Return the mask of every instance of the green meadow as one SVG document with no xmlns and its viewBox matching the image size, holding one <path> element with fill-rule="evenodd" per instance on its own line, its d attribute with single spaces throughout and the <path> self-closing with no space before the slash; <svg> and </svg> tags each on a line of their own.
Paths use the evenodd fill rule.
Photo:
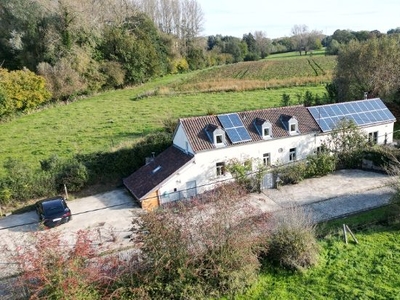
<svg viewBox="0 0 400 300">
<path fill-rule="evenodd" d="M 204 76 L 202 71 L 185 74 L 166 76 L 138 86 L 120 90 L 110 91 L 71 102 L 53 105 L 38 111 L 25 115 L 16 117 L 11 120 L 0 124 L 0 162 L 4 161 L 9 157 L 20 160 L 34 168 L 40 168 L 40 161 L 54 155 L 61 157 L 69 157 L 79 154 L 114 151 L 122 147 L 128 146 L 147 134 L 162 130 L 165 121 L 175 120 L 179 118 L 209 114 L 248 110 L 279 106 L 283 93 L 290 94 L 293 104 L 297 104 L 297 95 L 304 94 L 307 90 L 322 97 L 325 91 L 324 83 L 309 85 L 292 85 L 281 87 L 246 89 L 239 91 L 222 90 L 213 92 L 203 90 L 181 91 L 181 87 L 192 81 L 198 82 Z M 258 72 L 253 80 L 270 75 Z M 275 67 L 264 73 L 277 72 Z M 227 66 L 237 70 L 237 65 Z M 4 171 L 0 163 L 0 174 Z M 288 65 L 293 64 L 288 59 Z"/>
</svg>

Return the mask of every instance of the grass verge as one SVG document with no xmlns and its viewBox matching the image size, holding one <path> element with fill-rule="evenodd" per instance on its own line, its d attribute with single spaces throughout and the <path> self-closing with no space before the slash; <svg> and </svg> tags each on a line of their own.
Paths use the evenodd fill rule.
<svg viewBox="0 0 400 300">
<path fill-rule="evenodd" d="M 400 271 L 400 238 L 399 225 L 385 225 L 386 215 L 392 206 L 387 206 L 342 219 L 335 220 L 319 225 L 319 231 L 323 236 L 318 243 L 322 246 L 321 257 L 318 266 L 302 273 L 286 271 L 265 264 L 257 284 L 245 294 L 237 297 L 237 299 L 399 299 L 398 290 L 400 279 L 398 275 Z M 357 244 L 349 237 L 349 243 L 345 245 L 342 229 L 342 224 L 347 224 L 355 235 L 359 243 Z"/>
</svg>

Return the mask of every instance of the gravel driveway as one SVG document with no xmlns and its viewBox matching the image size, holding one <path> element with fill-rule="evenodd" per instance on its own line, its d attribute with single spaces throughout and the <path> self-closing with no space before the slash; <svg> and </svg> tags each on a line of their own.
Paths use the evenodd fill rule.
<svg viewBox="0 0 400 300">
<path fill-rule="evenodd" d="M 320 222 L 388 204 L 395 191 L 393 187 L 394 178 L 384 174 L 359 170 L 340 170 L 326 176 L 318 178 L 307 179 L 295 185 L 282 186 L 278 189 L 270 189 L 266 190 L 261 194 L 253 194 L 253 200 L 258 207 L 263 211 L 279 210 L 287 207 L 299 205 L 306 206 L 310 211 L 315 221 Z"/>
<path fill-rule="evenodd" d="M 137 217 L 142 211 L 128 192 L 124 189 L 119 189 L 106 193 L 69 201 L 68 205 L 72 211 L 73 217 L 71 221 L 58 227 L 49 230 L 60 232 L 66 244 L 72 244 L 76 237 L 76 233 L 80 230 L 85 229 L 92 231 L 93 235 L 92 243 L 96 245 L 101 249 L 107 250 L 124 247 L 133 245 L 129 241 L 130 233 L 130 229 L 133 217 Z M 26 213 L 10 216 L 0 219 L 0 278 L 14 274 L 16 271 L 16 266 L 13 262 L 12 256 L 16 247 L 22 247 L 30 244 L 31 233 L 39 231 L 38 217 L 34 210 Z M 40 232 L 46 234 L 47 230 Z"/>
</svg>

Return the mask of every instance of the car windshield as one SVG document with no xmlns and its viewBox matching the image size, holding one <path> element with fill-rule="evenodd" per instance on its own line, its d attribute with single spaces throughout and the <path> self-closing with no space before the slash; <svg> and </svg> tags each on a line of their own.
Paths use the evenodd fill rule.
<svg viewBox="0 0 400 300">
<path fill-rule="evenodd" d="M 64 206 L 62 202 L 62 200 L 58 199 L 59 200 L 55 200 L 43 202 L 43 209 L 45 214 L 51 215 L 59 213 L 64 212 Z"/>
</svg>

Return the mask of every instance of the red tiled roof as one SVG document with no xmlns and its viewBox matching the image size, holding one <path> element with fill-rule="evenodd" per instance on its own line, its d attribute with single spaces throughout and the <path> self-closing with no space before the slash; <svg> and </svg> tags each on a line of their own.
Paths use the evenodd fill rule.
<svg viewBox="0 0 400 300">
<path fill-rule="evenodd" d="M 166 179 L 192 159 L 194 157 L 180 150 L 174 146 L 171 146 L 154 158 L 154 160 L 140 168 L 128 177 L 123 179 L 123 182 L 125 186 L 136 198 L 140 200 Z"/>
<path fill-rule="evenodd" d="M 300 134 L 307 134 L 315 132 L 320 132 L 320 128 L 306 107 L 300 105 L 294 106 L 263 109 L 259 110 L 239 112 L 238 114 L 243 123 L 244 126 L 250 134 L 252 140 L 243 143 L 250 143 L 262 140 L 253 123 L 256 118 L 267 120 L 272 124 L 272 132 L 273 138 L 279 138 L 291 136 L 284 127 L 280 118 L 282 116 L 286 116 L 296 117 Z M 206 116 L 179 119 L 187 136 L 192 149 L 196 152 L 213 149 L 216 147 L 209 139 L 204 129 L 210 124 L 215 126 L 219 126 L 223 128 L 216 115 Z M 226 141 L 228 147 L 233 145 L 227 136 Z"/>
</svg>

